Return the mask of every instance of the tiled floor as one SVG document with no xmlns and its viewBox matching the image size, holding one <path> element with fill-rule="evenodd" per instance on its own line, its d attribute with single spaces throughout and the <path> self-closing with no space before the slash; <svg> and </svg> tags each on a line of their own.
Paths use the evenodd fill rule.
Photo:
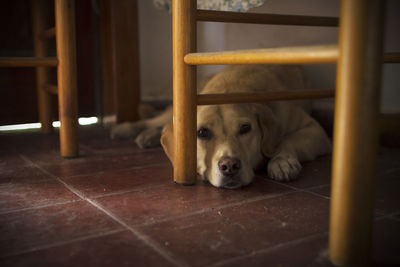
<svg viewBox="0 0 400 267">
<path fill-rule="evenodd" d="M 330 155 L 305 164 L 298 180 L 290 183 L 277 183 L 266 179 L 264 174 L 260 173 L 252 185 L 239 190 L 222 190 L 200 183 L 195 186 L 180 186 L 172 182 L 172 167 L 161 149 L 140 150 L 130 141 L 111 141 L 102 127 L 81 128 L 81 157 L 67 160 L 59 157 L 57 135 L 43 135 L 36 133 L 0 134 L 0 266 L 330 266 L 327 255 L 330 179 Z M 379 157 L 379 171 L 374 229 L 374 242 L 373 259 L 376 266 L 400 263 L 397 243 L 400 237 L 400 148 L 382 148 Z"/>
</svg>

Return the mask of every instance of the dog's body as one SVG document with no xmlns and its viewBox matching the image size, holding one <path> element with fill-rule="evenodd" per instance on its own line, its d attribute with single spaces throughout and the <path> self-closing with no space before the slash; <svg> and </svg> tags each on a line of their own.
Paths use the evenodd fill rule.
<svg viewBox="0 0 400 267">
<path fill-rule="evenodd" d="M 269 158 L 267 169 L 269 178 L 281 181 L 288 181 L 295 178 L 301 169 L 301 162 L 315 159 L 316 157 L 330 152 L 331 148 L 330 142 L 324 131 L 316 121 L 308 115 L 310 104 L 305 101 L 280 101 L 260 104 L 240 104 L 200 106 L 197 109 L 197 171 L 199 176 L 208 181 L 216 187 L 235 188 L 249 184 L 255 175 L 253 170 L 265 164 Z M 209 81 L 201 92 L 206 94 L 221 93 L 259 92 L 277 90 L 304 89 L 304 81 L 301 68 L 294 66 L 275 66 L 247 65 L 229 67 L 217 74 Z M 172 144 L 172 107 L 156 117 L 131 124 L 123 124 L 114 128 L 112 133 L 113 137 L 136 137 L 136 142 L 142 147 L 148 147 L 158 145 L 162 133 L 161 142 L 166 153 L 173 163 Z"/>
</svg>

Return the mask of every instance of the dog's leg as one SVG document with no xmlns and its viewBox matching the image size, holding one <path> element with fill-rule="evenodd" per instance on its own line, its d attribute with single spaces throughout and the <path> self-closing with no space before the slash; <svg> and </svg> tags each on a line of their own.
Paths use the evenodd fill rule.
<svg viewBox="0 0 400 267">
<path fill-rule="evenodd" d="M 140 138 L 141 147 L 153 147 L 154 146 L 148 146 L 152 143 L 154 143 L 152 140 L 157 135 L 159 139 L 161 135 L 161 129 L 166 125 L 172 121 L 172 107 L 168 107 L 166 110 L 159 115 L 153 118 L 142 120 L 135 122 L 128 122 L 119 124 L 112 128 L 111 133 L 111 138 L 137 138 L 142 135 L 144 135 Z M 153 138 L 147 137 L 146 138 L 146 134 L 151 135 Z M 146 141 L 150 143 L 146 146 Z M 148 131 L 147 129 L 153 129 Z"/>
<path fill-rule="evenodd" d="M 162 131 L 162 127 L 151 127 L 153 128 L 148 128 L 144 130 L 136 137 L 135 141 L 138 146 L 143 149 L 146 148 L 151 148 L 156 147 L 161 145 L 160 140 Z"/>
<path fill-rule="evenodd" d="M 329 153 L 331 150 L 331 144 L 326 134 L 317 122 L 310 118 L 307 124 L 303 127 L 294 132 L 291 133 L 285 137 L 279 146 L 277 153 L 269 162 L 267 168 L 269 178 L 279 181 L 289 181 L 296 178 L 302 168 L 300 162 L 316 159 L 317 156 Z"/>
<path fill-rule="evenodd" d="M 146 120 L 139 120 L 141 121 L 133 122 L 126 122 L 113 126 L 110 133 L 111 139 L 121 139 L 134 138 L 142 131 L 146 128 Z"/>
</svg>

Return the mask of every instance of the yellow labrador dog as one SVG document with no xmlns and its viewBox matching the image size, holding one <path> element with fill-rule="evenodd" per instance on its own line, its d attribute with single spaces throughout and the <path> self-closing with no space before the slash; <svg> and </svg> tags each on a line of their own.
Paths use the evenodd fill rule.
<svg viewBox="0 0 400 267">
<path fill-rule="evenodd" d="M 318 156 L 329 153 L 331 149 L 330 141 L 322 128 L 308 113 L 310 106 L 309 102 L 278 101 L 259 104 L 239 104 L 198 106 L 197 111 L 197 169 L 198 175 L 217 187 L 233 189 L 250 184 L 254 177 L 254 170 L 263 166 L 267 166 L 268 177 L 278 181 L 289 181 L 296 178 L 301 169 L 300 162 L 312 160 Z M 301 68 L 296 66 L 236 65 L 225 69 L 210 79 L 201 92 L 209 94 L 218 93 L 258 92 L 271 90 L 304 89 L 304 80 Z M 154 118 L 118 125 L 112 131 L 112 137 L 136 137 L 136 141 L 140 147 L 152 147 L 160 144 L 160 139 L 165 152 L 172 161 L 172 107 Z"/>
</svg>

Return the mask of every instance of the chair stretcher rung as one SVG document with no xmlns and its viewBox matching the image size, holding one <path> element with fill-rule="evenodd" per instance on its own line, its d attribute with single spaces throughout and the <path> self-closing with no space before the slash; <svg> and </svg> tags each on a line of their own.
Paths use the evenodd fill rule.
<svg viewBox="0 0 400 267">
<path fill-rule="evenodd" d="M 51 84 L 45 83 L 47 84 L 42 84 L 42 89 L 52 94 L 58 94 L 58 89 L 57 85 Z"/>
<path fill-rule="evenodd" d="M 272 91 L 260 93 L 242 93 L 220 94 L 201 94 L 197 95 L 197 105 L 211 105 L 226 104 L 247 103 L 251 103 L 271 101 L 288 100 L 309 99 L 330 98 L 335 96 L 335 90 L 331 89 L 326 89 L 324 90 L 304 90 L 282 91 Z"/>
<path fill-rule="evenodd" d="M 56 58 L 54 57 L 45 57 L 41 58 L 27 57 L 3 57 L 5 58 L 0 58 L 0 67 L 31 67 L 46 66 L 50 67 L 57 66 L 58 62 Z"/>
<path fill-rule="evenodd" d="M 243 50 L 229 51 L 205 53 L 189 53 L 184 58 L 184 62 L 191 65 L 234 64 L 304 64 L 327 63 L 336 63 L 338 56 L 338 50 L 336 45 L 327 45 L 325 46 L 290 47 L 282 48 L 256 49 L 250 50 Z"/>
<path fill-rule="evenodd" d="M 306 16 L 292 15 L 265 14 L 255 13 L 229 12 L 223 11 L 197 10 L 196 17 L 197 21 L 208 21 L 217 22 L 238 23 L 262 24 L 283 25 L 311 26 L 318 26 L 337 27 L 338 25 L 339 19 L 335 17 Z"/>
</svg>

